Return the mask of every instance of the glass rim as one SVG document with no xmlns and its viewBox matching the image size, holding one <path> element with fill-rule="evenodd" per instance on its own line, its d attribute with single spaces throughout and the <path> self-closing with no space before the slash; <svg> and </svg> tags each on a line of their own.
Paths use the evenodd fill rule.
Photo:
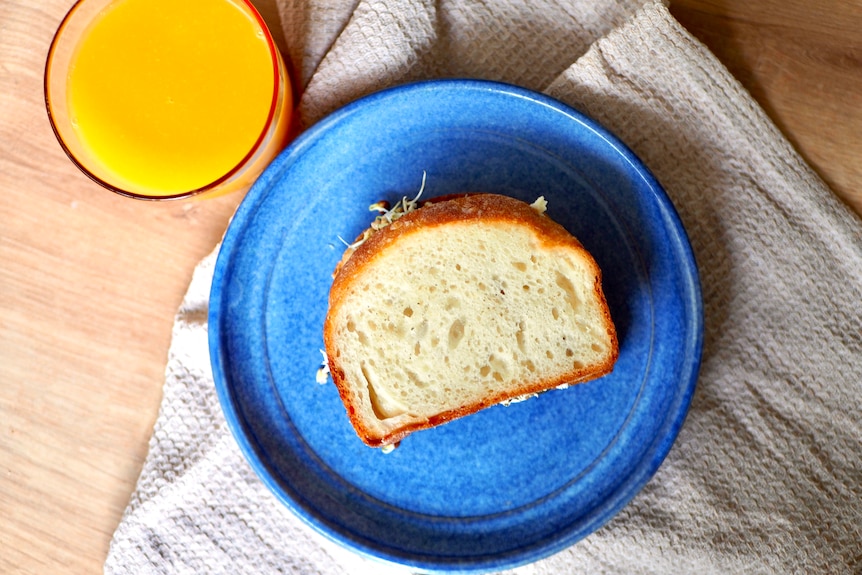
<svg viewBox="0 0 862 575">
<path fill-rule="evenodd" d="M 46 59 L 43 77 L 43 91 L 48 119 L 55 136 L 64 152 L 77 168 L 93 181 L 109 191 L 128 198 L 153 201 L 159 201 L 185 199 L 215 190 L 234 176 L 254 157 L 264 143 L 273 123 L 281 99 L 282 81 L 287 85 L 287 78 L 281 79 L 280 55 L 270 30 L 259 12 L 250 0 L 225 0 L 243 5 L 248 11 L 263 34 L 269 50 L 273 76 L 273 90 L 266 120 L 260 133 L 248 152 L 226 173 L 214 181 L 193 190 L 164 195 L 159 195 L 133 192 L 111 184 L 95 174 L 77 158 L 64 139 L 59 130 L 52 107 L 49 84 L 56 49 L 64 31 L 72 19 L 83 4 L 92 2 L 92 0 L 76 0 L 72 7 L 68 10 L 53 35 Z"/>
</svg>

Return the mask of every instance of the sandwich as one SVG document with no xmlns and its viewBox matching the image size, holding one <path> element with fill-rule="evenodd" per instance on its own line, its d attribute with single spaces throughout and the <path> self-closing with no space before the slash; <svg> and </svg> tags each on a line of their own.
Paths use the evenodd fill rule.
<svg viewBox="0 0 862 575">
<path fill-rule="evenodd" d="M 394 208 L 375 206 L 383 213 L 346 251 L 334 272 L 324 330 L 326 365 L 358 437 L 370 447 L 395 446 L 408 435 L 493 406 L 521 400 L 546 391 L 596 379 L 611 372 L 619 354 L 617 336 L 602 288 L 601 272 L 593 257 L 567 230 L 548 217 L 542 197 L 532 205 L 504 195 L 477 193 L 439 198 L 424 202 L 403 200 Z"/>
</svg>

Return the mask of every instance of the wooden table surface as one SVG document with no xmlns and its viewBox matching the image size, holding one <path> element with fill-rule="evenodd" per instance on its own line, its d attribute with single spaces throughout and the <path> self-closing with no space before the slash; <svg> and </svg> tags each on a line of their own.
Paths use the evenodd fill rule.
<svg viewBox="0 0 862 575">
<path fill-rule="evenodd" d="M 52 35 L 73 0 L 0 0 L 0 573 L 98 573 L 143 462 L 158 409 L 173 318 L 196 263 L 214 248 L 242 194 L 202 201 L 152 203 L 124 199 L 102 190 L 75 170 L 56 143 L 45 114 L 42 90 L 43 64 Z M 862 211 L 862 2 L 856 0 L 680 0 L 672 5 L 672 13 L 728 66 L 831 188 L 858 212 Z M 278 17 L 271 2 L 259 2 L 266 18 L 278 28 Z"/>
</svg>

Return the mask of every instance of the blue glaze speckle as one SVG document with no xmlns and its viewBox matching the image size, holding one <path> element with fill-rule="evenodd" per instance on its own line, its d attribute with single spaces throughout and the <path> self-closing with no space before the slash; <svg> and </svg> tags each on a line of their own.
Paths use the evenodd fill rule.
<svg viewBox="0 0 862 575">
<path fill-rule="evenodd" d="M 397 87 L 356 101 L 312 127 L 274 161 L 248 193 L 226 233 L 216 268 L 210 301 L 209 334 L 215 383 L 229 426 L 254 470 L 284 504 L 322 533 L 365 555 L 427 571 L 483 571 L 504 569 L 537 560 L 573 544 L 605 523 L 643 487 L 664 459 L 684 419 L 695 386 L 702 344 L 702 306 L 696 266 L 684 231 L 671 203 L 651 174 L 625 146 L 595 122 L 555 100 L 520 88 L 485 81 L 441 80 Z M 531 202 L 543 194 L 549 202 L 548 214 L 578 237 L 602 267 L 605 292 L 620 338 L 622 353 L 612 375 L 507 407 L 496 406 L 443 426 L 411 435 L 390 455 L 364 446 L 353 431 L 334 386 L 315 383 L 332 269 L 345 249 L 340 237 L 351 242 L 373 219 L 367 205 L 384 198 L 394 202 L 417 192 L 426 172 L 425 197 L 472 191 L 503 193 Z"/>
</svg>

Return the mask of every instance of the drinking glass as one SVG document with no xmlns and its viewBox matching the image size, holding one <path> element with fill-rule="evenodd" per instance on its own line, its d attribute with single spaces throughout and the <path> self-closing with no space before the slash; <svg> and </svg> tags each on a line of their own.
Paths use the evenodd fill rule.
<svg viewBox="0 0 862 575">
<path fill-rule="evenodd" d="M 263 19 L 248 0 L 79 0 L 68 12 L 55 34 L 46 63 L 44 86 L 48 116 L 59 143 L 72 161 L 89 177 L 106 188 L 127 197 L 156 200 L 221 194 L 247 187 L 286 144 L 292 120 L 293 96 L 286 66 Z"/>
</svg>

